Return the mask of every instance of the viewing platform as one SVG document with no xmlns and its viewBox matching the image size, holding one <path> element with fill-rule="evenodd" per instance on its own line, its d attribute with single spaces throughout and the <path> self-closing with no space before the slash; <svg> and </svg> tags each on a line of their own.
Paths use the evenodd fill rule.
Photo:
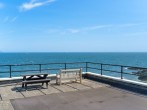
<svg viewBox="0 0 147 110">
<path fill-rule="evenodd" d="M 125 110 L 146 110 L 147 104 L 146 106 L 147 101 L 147 97 L 143 95 L 137 94 L 120 89 L 114 87 L 108 84 L 101 83 L 99 82 L 86 79 L 82 80 L 82 84 L 78 83 L 72 83 L 60 85 L 56 85 L 54 80 L 52 80 L 48 88 L 49 89 L 43 88 L 39 88 L 38 84 L 32 85 L 34 86 L 29 86 L 27 91 L 24 90 L 21 86 L 21 85 L 15 83 L 7 84 L 1 84 L 0 87 L 0 104 L 1 110 L 49 110 L 48 107 L 51 110 L 58 109 L 63 110 L 67 109 L 72 110 L 78 109 L 83 110 L 90 110 L 88 109 L 95 110 L 99 109 L 106 110 Z"/>
<path fill-rule="evenodd" d="M 49 94 L 60 95 L 62 96 L 63 93 L 71 92 L 75 92 L 89 90 L 94 90 L 98 88 L 109 87 L 109 85 L 100 83 L 98 82 L 93 81 L 86 79 L 84 79 L 82 84 L 76 83 L 72 83 L 60 85 L 56 85 L 55 80 L 53 80 L 51 81 L 49 86 L 47 90 L 47 88 L 39 88 L 42 87 L 38 84 L 33 84 L 33 86 L 28 86 L 28 90 L 26 91 L 20 86 L 22 86 L 21 84 L 13 83 L 9 83 L 1 84 L 0 87 L 0 105 L 1 109 L 0 110 L 14 110 L 11 104 L 10 99 L 24 99 L 29 97 L 40 96 L 45 96 Z M 37 107 L 34 109 L 37 110 Z"/>
<path fill-rule="evenodd" d="M 0 78 L 0 110 L 59 110 L 57 109 L 64 110 L 66 109 L 71 110 L 127 110 L 146 110 L 147 106 L 147 83 L 140 81 L 132 80 L 125 76 L 128 71 L 125 70 L 126 66 L 103 64 L 95 63 L 62 63 L 65 67 L 56 68 L 52 66 L 48 67 L 49 66 L 42 67 L 44 66 L 39 63 L 39 69 L 33 67 L 32 69 L 25 69 L 24 65 L 6 65 L 10 71 L 6 71 L 6 69 L 0 70 L 1 74 L 7 72 L 12 77 L 8 78 Z M 27 90 L 24 88 L 22 88 L 22 77 L 19 77 L 24 73 L 22 72 L 32 73 L 33 70 L 41 73 L 50 71 L 54 70 L 56 72 L 61 69 L 76 68 L 83 68 L 82 83 L 66 83 L 60 85 L 56 84 L 56 74 L 49 74 L 48 78 L 52 79 L 51 80 L 47 89 L 45 85 L 42 88 L 41 84 L 29 84 Z M 20 73 L 18 78 L 13 76 L 15 76 L 17 72 Z M 60 66 L 57 64 L 52 64 L 57 66 L 58 67 Z M 135 74 L 128 73 L 130 76 Z M 74 67 L 73 64 L 77 64 Z M 28 66 L 34 66 L 33 64 Z M 97 65 L 101 65 L 98 68 Z M 105 68 L 109 65 L 110 67 Z M 35 66 L 38 66 L 36 63 Z M 143 69 L 145 68 L 140 68 Z M 134 76 L 137 77 L 139 76 Z"/>
</svg>

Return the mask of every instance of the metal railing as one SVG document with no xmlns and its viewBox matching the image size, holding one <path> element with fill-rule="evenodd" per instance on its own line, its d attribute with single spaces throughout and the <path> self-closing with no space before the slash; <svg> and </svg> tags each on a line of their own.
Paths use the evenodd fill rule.
<svg viewBox="0 0 147 110">
<path fill-rule="evenodd" d="M 136 77 L 140 77 L 141 76 L 140 71 L 144 71 L 147 70 L 147 68 L 139 67 L 129 66 L 119 65 L 111 64 L 107 64 L 91 62 L 71 62 L 69 63 L 55 63 L 37 64 L 22 64 L 4 65 L 0 65 L 0 78 L 3 77 L 8 77 L 12 78 L 14 76 L 19 76 L 25 72 L 26 73 L 27 71 L 28 75 L 30 72 L 45 72 L 52 73 L 49 71 L 53 71 L 56 72 L 60 70 L 60 69 L 77 68 L 83 68 L 83 71 L 86 72 L 91 72 L 96 73 L 102 75 L 106 75 L 110 76 L 119 77 L 121 79 L 129 77 L 128 75 L 132 75 Z M 8 75 L 5 75 L 6 74 Z"/>
</svg>

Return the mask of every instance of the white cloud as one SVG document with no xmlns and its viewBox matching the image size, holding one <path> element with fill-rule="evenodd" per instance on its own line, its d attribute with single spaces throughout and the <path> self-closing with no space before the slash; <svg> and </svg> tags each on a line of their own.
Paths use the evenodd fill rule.
<svg viewBox="0 0 147 110">
<path fill-rule="evenodd" d="M 50 33 L 56 33 L 60 31 L 57 29 L 49 29 L 45 32 Z"/>
<path fill-rule="evenodd" d="M 112 27 L 112 25 L 99 25 L 95 26 L 92 26 L 80 28 L 72 29 L 67 29 L 67 31 L 73 34 L 81 32 L 85 32 L 89 31 L 98 30 L 99 29 Z"/>
<path fill-rule="evenodd" d="M 78 29 L 68 29 L 69 32 L 74 34 L 75 33 L 79 33 L 81 31 Z"/>
<path fill-rule="evenodd" d="M 13 17 L 6 16 L 3 21 L 5 23 L 11 22 L 15 22 L 17 18 L 17 16 Z"/>
<path fill-rule="evenodd" d="M 2 3 L 0 3 L 0 9 L 4 8 L 4 4 Z"/>
<path fill-rule="evenodd" d="M 36 0 L 31 0 L 30 2 L 26 3 L 24 3 L 19 7 L 20 11 L 25 11 L 30 10 L 34 8 L 42 6 L 46 4 L 48 4 L 55 1 L 56 0 L 42 0 L 44 1 Z"/>
<path fill-rule="evenodd" d="M 83 27 L 79 28 L 68 28 L 62 29 L 64 28 L 60 29 L 62 28 L 58 29 L 60 28 L 56 29 L 58 28 L 54 29 L 48 29 L 46 32 L 50 34 L 53 33 L 57 33 L 62 35 L 69 34 L 74 34 L 83 33 L 96 30 L 104 28 L 108 28 L 112 26 L 110 25 L 98 25 L 96 26 Z"/>
<path fill-rule="evenodd" d="M 94 26 L 82 28 L 82 30 L 86 31 L 95 30 L 99 29 L 112 27 L 112 25 L 96 25 L 98 26 Z"/>
<path fill-rule="evenodd" d="M 86 27 L 74 28 L 59 29 L 50 29 L 49 28 L 48 33 L 61 33 L 63 35 L 67 34 L 71 34 L 86 33 L 92 31 L 98 31 L 96 30 L 106 29 L 104 30 L 108 29 L 106 30 L 111 29 L 116 30 L 116 28 L 121 29 L 121 28 L 125 28 L 129 27 L 127 28 L 134 27 L 141 25 L 144 25 L 146 23 L 128 23 L 126 24 L 121 24 L 113 25 L 115 24 L 111 25 L 112 24 L 105 25 L 98 25 Z"/>
</svg>

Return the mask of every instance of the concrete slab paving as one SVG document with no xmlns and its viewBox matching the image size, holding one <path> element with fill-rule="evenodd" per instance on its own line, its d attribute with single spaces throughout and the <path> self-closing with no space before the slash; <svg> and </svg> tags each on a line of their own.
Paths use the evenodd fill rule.
<svg viewBox="0 0 147 110">
<path fill-rule="evenodd" d="M 66 84 L 69 86 L 75 88 L 79 90 L 85 90 L 90 89 L 92 88 L 85 85 L 78 83 L 69 83 L 71 84 Z"/>
<path fill-rule="evenodd" d="M 57 89 L 61 92 L 67 92 L 72 91 L 76 91 L 78 90 L 74 88 L 66 85 L 64 84 L 62 85 L 53 85 L 53 87 Z"/>
<path fill-rule="evenodd" d="M 126 92 L 111 88 L 105 87 L 101 88 L 84 90 L 80 91 L 68 92 L 56 94 L 41 96 L 27 98 L 21 99 L 11 99 L 11 102 L 14 108 L 14 110 L 146 110 L 147 108 L 147 98 L 142 96 L 137 95 Z"/>
<path fill-rule="evenodd" d="M 82 79 L 82 84 L 76 83 L 71 83 L 60 85 L 56 85 L 54 80 L 52 81 L 51 82 L 47 90 L 45 85 L 44 88 L 40 88 L 40 85 L 36 84 L 28 86 L 28 90 L 23 89 L 21 84 L 16 83 L 0 85 L 0 110 L 14 110 L 10 102 L 10 99 L 15 99 L 11 102 L 15 101 L 13 102 L 18 104 L 18 106 L 23 107 L 21 99 L 27 100 L 25 104 L 29 103 L 28 104 L 32 103 L 35 104 L 32 108 L 32 110 L 49 110 L 66 109 L 73 110 L 73 108 L 78 110 L 79 109 L 80 110 L 85 109 L 83 110 L 88 110 L 88 108 L 91 110 L 95 110 L 95 106 L 97 106 L 97 110 L 110 110 L 111 106 L 114 106 L 113 110 L 118 109 L 118 110 L 122 110 L 123 109 L 120 107 L 126 106 L 124 109 L 126 110 L 131 107 L 132 108 L 127 110 L 143 110 L 144 106 L 145 108 L 145 103 L 147 103 L 147 98 L 143 98 L 138 95 L 135 95 L 131 93 L 127 93 L 126 91 L 119 90 L 121 89 L 112 88 L 109 85 L 90 80 L 86 79 Z M 110 106 L 110 108 L 104 107 L 103 109 L 103 106 Z M 29 108 L 24 108 L 22 109 L 27 110 Z M 13 104 L 14 108 L 17 104 Z M 18 108 L 20 109 L 15 108 L 17 110 L 23 110 Z M 45 100 L 41 97 L 46 97 L 45 99 Z M 38 100 L 40 102 L 34 102 Z M 92 92 L 92 91 L 96 91 L 97 92 Z M 28 99 L 30 98 L 31 102 Z M 20 100 L 20 103 L 17 102 Z M 37 98 L 36 100 L 33 98 Z M 47 99 L 46 98 L 49 98 L 49 100 Z M 84 101 L 87 100 L 87 102 Z M 37 106 L 40 105 L 39 107 Z M 56 107 L 53 106 L 58 106 Z M 80 106 L 78 107 L 75 106 Z M 136 106 L 134 107 L 131 106 Z M 41 107 L 40 109 L 38 108 Z"/>
<path fill-rule="evenodd" d="M 82 84 L 84 85 L 92 88 L 96 88 L 105 87 L 104 85 L 98 84 L 98 83 L 86 80 L 85 81 L 84 79 Z"/>
<path fill-rule="evenodd" d="M 14 109 L 11 104 L 10 100 L 8 101 L 0 101 L 0 110 L 14 110 Z"/>
<path fill-rule="evenodd" d="M 60 93 L 62 91 L 58 91 L 60 90 L 53 88 L 55 87 L 49 86 L 48 89 L 40 89 L 40 91 L 41 91 L 45 94 Z"/>
<path fill-rule="evenodd" d="M 24 91 L 20 92 L 25 96 L 23 97 L 30 97 L 34 96 L 45 95 L 43 93 L 38 90 L 26 90 L 28 91 Z"/>
<path fill-rule="evenodd" d="M 14 90 L 14 86 L 7 86 L 5 87 L 0 87 L 0 92 L 2 100 L 6 100 L 18 98 L 23 98 L 22 94 L 16 90 Z"/>
</svg>

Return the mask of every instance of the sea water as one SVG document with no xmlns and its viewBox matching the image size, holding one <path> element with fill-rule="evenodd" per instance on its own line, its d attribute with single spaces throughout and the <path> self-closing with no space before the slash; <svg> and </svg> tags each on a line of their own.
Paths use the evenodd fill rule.
<svg viewBox="0 0 147 110">
<path fill-rule="evenodd" d="M 131 53 L 127 52 L 123 53 L 119 52 L 120 53 L 112 52 L 103 52 L 105 53 L 95 52 L 92 53 L 88 52 L 84 52 L 80 53 L 74 52 L 67 53 L 69 52 L 61 52 L 63 53 L 57 52 L 53 52 L 55 53 L 0 53 L 0 65 L 20 64 L 37 64 L 54 63 L 60 63 L 77 62 L 93 62 L 98 63 L 115 64 L 129 66 L 147 67 L 147 53 L 136 53 L 138 52 Z M 0 73 L 0 77 L 9 77 L 9 74 L 4 74 Z M 132 76 L 128 76 L 133 79 L 137 79 L 137 77 Z M 15 75 L 13 72 L 13 76 L 18 76 L 21 74 L 16 73 Z M 3 67 L 0 67 L 0 72 L 2 68 Z M 116 76 L 118 75 L 116 74 L 115 74 Z M 127 75 L 126 77 L 128 77 Z"/>
</svg>

